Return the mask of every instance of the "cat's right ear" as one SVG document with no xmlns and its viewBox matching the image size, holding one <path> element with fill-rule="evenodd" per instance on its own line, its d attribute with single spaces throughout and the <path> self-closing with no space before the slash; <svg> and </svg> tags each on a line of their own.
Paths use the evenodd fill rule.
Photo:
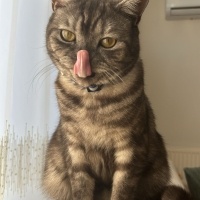
<svg viewBox="0 0 200 200">
<path fill-rule="evenodd" d="M 64 5 L 64 1 L 62 0 L 52 0 L 52 8 L 54 12 L 57 8 L 65 6 Z"/>
<path fill-rule="evenodd" d="M 136 25 L 138 24 L 144 11 L 146 7 L 149 2 L 149 0 L 115 0 L 113 1 L 117 3 L 117 8 L 130 15 L 132 15 L 136 16 L 137 20 L 136 18 Z"/>
</svg>

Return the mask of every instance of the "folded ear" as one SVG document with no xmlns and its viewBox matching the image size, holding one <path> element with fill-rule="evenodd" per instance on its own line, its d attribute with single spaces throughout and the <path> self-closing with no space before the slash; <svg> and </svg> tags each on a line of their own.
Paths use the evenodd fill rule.
<svg viewBox="0 0 200 200">
<path fill-rule="evenodd" d="M 52 0 L 52 8 L 54 12 L 57 8 L 65 6 L 64 5 L 64 0 Z"/>
<path fill-rule="evenodd" d="M 136 16 L 138 20 L 137 20 L 136 24 L 138 24 L 143 13 L 149 1 L 150 0 L 114 0 L 118 2 L 117 4 L 117 8 L 130 15 L 132 15 Z"/>
</svg>

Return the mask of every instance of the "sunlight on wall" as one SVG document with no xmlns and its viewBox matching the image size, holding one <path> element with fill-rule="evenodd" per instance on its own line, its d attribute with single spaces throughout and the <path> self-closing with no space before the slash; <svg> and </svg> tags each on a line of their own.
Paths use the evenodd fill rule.
<svg viewBox="0 0 200 200">
<path fill-rule="evenodd" d="M 45 134 L 41 134 L 38 129 L 37 131 L 33 126 L 30 131 L 28 125 L 26 124 L 24 129 L 25 133 L 25 137 L 20 137 L 15 134 L 14 128 L 7 124 L 4 135 L 1 139 L 0 144 L 0 160 L 1 158 L 0 167 L 0 199 L 2 200 L 8 195 L 10 195 L 5 193 L 15 193 L 19 194 L 21 198 L 25 196 L 26 192 L 30 187 L 34 190 L 39 188 L 41 184 L 41 176 L 43 168 L 44 159 L 45 151 L 49 137 L 48 136 L 48 127 Z"/>
</svg>

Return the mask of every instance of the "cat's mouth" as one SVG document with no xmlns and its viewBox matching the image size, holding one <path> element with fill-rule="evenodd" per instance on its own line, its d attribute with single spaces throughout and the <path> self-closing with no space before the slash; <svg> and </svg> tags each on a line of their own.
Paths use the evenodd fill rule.
<svg viewBox="0 0 200 200">
<path fill-rule="evenodd" d="M 98 77 L 97 77 L 95 72 L 93 72 L 91 67 L 89 58 L 89 54 L 87 50 L 81 50 L 77 52 L 77 58 L 76 63 L 75 63 L 73 68 L 72 75 L 74 83 L 78 84 L 82 89 L 87 89 L 88 92 L 93 92 L 100 91 L 103 85 L 98 83 Z"/>
<path fill-rule="evenodd" d="M 98 74 L 97 76 L 96 73 L 92 73 L 91 75 L 85 78 L 80 78 L 79 76 L 72 74 L 71 75 L 71 83 L 72 81 L 74 85 L 75 85 L 82 90 L 87 90 L 89 92 L 93 92 L 100 91 L 102 88 L 104 84 L 102 82 L 101 84 L 98 78 Z"/>
</svg>

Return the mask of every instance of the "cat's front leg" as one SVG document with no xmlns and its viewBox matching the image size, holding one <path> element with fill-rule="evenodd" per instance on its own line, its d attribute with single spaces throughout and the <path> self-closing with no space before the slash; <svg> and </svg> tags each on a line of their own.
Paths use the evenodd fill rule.
<svg viewBox="0 0 200 200">
<path fill-rule="evenodd" d="M 121 147 L 123 148 L 119 148 L 115 153 L 115 161 L 116 169 L 113 178 L 113 184 L 112 191 L 111 200 L 129 200 L 134 199 L 134 191 L 137 184 L 138 178 L 138 177 L 133 174 L 133 158 L 134 154 L 133 149 L 132 147 Z"/>
<path fill-rule="evenodd" d="M 114 175 L 114 184 L 113 184 L 111 200 L 133 200 L 134 198 L 134 193 L 135 187 L 137 183 L 138 178 L 132 178 L 129 173 L 131 173 L 127 170 L 128 171 L 122 170 L 117 170 Z"/>
<path fill-rule="evenodd" d="M 68 147 L 70 158 L 71 156 L 71 165 L 69 174 L 71 183 L 72 191 L 72 200 L 93 200 L 93 195 L 95 183 L 94 179 L 90 176 L 90 167 L 86 159 L 84 150 L 79 146 L 75 145 L 71 145 Z"/>
</svg>

